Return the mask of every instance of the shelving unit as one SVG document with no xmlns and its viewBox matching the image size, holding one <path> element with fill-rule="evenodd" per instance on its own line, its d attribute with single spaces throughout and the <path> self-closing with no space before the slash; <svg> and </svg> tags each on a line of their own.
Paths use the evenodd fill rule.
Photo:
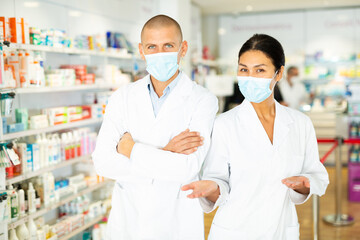
<svg viewBox="0 0 360 240">
<path fill-rule="evenodd" d="M 120 87 L 120 85 L 112 84 L 93 84 L 91 85 L 80 85 L 61 87 L 52 87 L 24 88 L 20 88 L 14 89 L 16 94 L 30 94 L 35 93 L 33 94 L 40 93 L 44 93 L 65 92 L 83 91 L 92 90 L 98 90 L 115 89 Z"/>
<path fill-rule="evenodd" d="M 94 191 L 99 189 L 103 187 L 109 183 L 114 182 L 111 180 L 105 180 L 104 182 L 98 183 L 83 190 L 60 201 L 55 204 L 51 206 L 45 207 L 41 209 L 36 212 L 21 218 L 14 222 L 12 222 L 8 224 L 8 228 L 9 230 L 15 228 L 20 225 L 27 222 L 29 219 L 33 219 L 41 216 L 52 210 L 57 208 L 69 202 L 70 202 L 78 197 L 83 195 Z"/>
<path fill-rule="evenodd" d="M 58 131 L 85 126 L 95 124 L 100 124 L 102 121 L 102 119 L 86 119 L 88 120 L 83 120 L 71 123 L 67 123 L 49 127 L 40 129 L 33 129 L 14 133 L 8 134 L 4 134 L 2 138 L 5 141 L 18 138 L 30 136 L 39 134 L 44 133 L 48 133 Z"/>
<path fill-rule="evenodd" d="M 37 51 L 45 52 L 58 53 L 70 54 L 85 55 L 100 56 L 113 58 L 124 59 L 129 59 L 136 58 L 140 60 L 140 57 L 136 57 L 133 55 L 123 51 L 115 49 L 108 49 L 105 51 L 90 50 L 82 49 L 70 48 L 62 47 L 64 48 L 59 48 L 47 46 L 38 45 L 26 44 L 19 44 L 11 43 L 10 47 L 5 47 L 4 50 L 5 51 L 26 50 Z"/>
<path fill-rule="evenodd" d="M 6 180 L 6 185 L 14 184 L 40 175 L 45 173 L 51 171 L 62 168 L 67 166 L 72 165 L 77 163 L 90 161 L 91 157 L 91 155 L 86 155 L 80 157 L 64 161 L 60 163 L 50 166 L 41 169 L 37 171 L 31 172 L 26 173 L 19 176 L 14 177 Z"/>
<path fill-rule="evenodd" d="M 102 215 L 95 218 L 88 223 L 77 229 L 73 231 L 69 234 L 63 237 L 58 239 L 59 240 L 67 240 L 75 236 L 83 231 L 88 228 L 94 225 L 103 219 L 107 215 Z"/>
<path fill-rule="evenodd" d="M 108 49 L 104 51 L 89 50 L 69 48 L 57 48 L 46 46 L 41 46 L 26 44 L 12 44 L 8 47 L 4 46 L 3 51 L 8 52 L 18 50 L 24 50 L 73 55 L 83 55 L 103 58 L 105 63 L 110 59 L 115 59 L 126 61 L 136 61 L 141 60 L 140 57 L 130 54 L 125 51 L 116 49 Z M 74 200 L 78 197 L 92 192 L 102 188 L 113 181 L 108 180 L 89 186 L 78 192 L 66 197 L 58 202 L 46 207 L 43 207 L 36 212 L 20 218 L 16 221 L 12 222 L 9 221 L 0 223 L 1 227 L 0 234 L 5 234 L 5 239 L 9 230 L 13 229 L 26 222 L 30 219 L 35 219 L 48 213 L 56 209 L 61 206 Z M 104 91 L 117 89 L 122 86 L 116 84 L 102 83 L 104 84 L 96 83 L 98 84 L 69 86 L 59 87 L 36 87 L 28 88 L 6 89 L 2 89 L 2 91 L 14 91 L 17 95 L 28 94 L 43 94 L 46 98 L 46 94 L 70 92 L 75 94 L 81 91 Z M 103 119 L 87 119 L 85 120 L 63 124 L 40 129 L 31 129 L 20 132 L 5 134 L 0 130 L 0 141 L 6 142 L 14 139 L 27 137 L 39 134 L 55 132 L 63 130 L 93 125 L 100 125 Z M 4 168 L 0 169 L 0 181 L 3 186 L 22 182 L 41 175 L 45 173 L 83 162 L 91 162 L 91 154 L 65 161 L 33 172 L 29 172 L 6 180 Z M 69 239 L 85 229 L 90 227 L 100 221 L 106 215 L 102 215 L 87 223 L 81 227 L 61 238 L 63 240 Z M 0 129 L 2 129 L 2 124 L 0 123 Z"/>
</svg>

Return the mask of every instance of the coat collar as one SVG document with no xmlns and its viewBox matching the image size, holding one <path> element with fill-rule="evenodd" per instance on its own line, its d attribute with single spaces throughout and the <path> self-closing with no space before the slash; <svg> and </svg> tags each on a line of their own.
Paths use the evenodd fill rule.
<svg viewBox="0 0 360 240">
<path fill-rule="evenodd" d="M 150 75 L 145 76 L 141 81 L 142 81 L 139 86 L 141 94 L 139 96 L 136 100 L 141 108 L 144 108 L 144 112 L 149 119 L 157 120 L 163 117 L 170 110 L 174 108 L 178 107 L 183 104 L 183 99 L 190 95 L 195 84 L 189 79 L 185 73 L 181 73 L 180 79 L 178 81 L 176 85 L 170 93 L 166 100 L 162 106 L 156 118 L 153 111 L 151 100 L 148 88 L 148 84 L 150 80 Z"/>
<path fill-rule="evenodd" d="M 281 105 L 277 102 L 275 102 L 276 113 L 275 117 L 274 130 L 273 143 L 272 145 L 257 115 L 255 110 L 252 105 L 249 101 L 245 99 L 241 105 L 239 106 L 238 115 L 239 120 L 245 125 L 247 130 L 248 130 L 249 136 L 253 136 L 256 142 L 258 142 L 266 146 L 271 147 L 277 147 L 281 145 L 286 138 L 289 132 L 289 125 L 293 123 L 294 121 L 290 115 L 287 108 Z"/>
</svg>

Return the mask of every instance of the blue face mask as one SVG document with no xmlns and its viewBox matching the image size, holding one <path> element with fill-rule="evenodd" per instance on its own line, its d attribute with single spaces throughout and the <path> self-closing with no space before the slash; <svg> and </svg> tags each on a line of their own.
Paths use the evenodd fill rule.
<svg viewBox="0 0 360 240">
<path fill-rule="evenodd" d="M 160 81 L 164 82 L 168 80 L 175 74 L 179 67 L 178 63 L 178 52 L 160 52 L 162 53 L 151 54 L 145 55 L 145 56 L 147 67 L 146 69 L 150 75 L 151 75 L 156 79 Z M 179 52 L 182 49 L 180 48 Z"/>
<path fill-rule="evenodd" d="M 271 95 L 272 91 L 270 87 L 271 82 L 276 75 L 278 73 L 276 72 L 274 77 L 272 78 L 259 78 L 247 76 L 237 76 L 239 89 L 246 99 L 251 102 L 258 103 L 262 102 L 265 100 Z"/>
</svg>

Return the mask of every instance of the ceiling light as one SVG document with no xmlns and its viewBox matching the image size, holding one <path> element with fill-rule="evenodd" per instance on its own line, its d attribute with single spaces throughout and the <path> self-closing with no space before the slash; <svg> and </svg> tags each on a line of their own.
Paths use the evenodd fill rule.
<svg viewBox="0 0 360 240">
<path fill-rule="evenodd" d="M 79 11 L 72 10 L 68 12 L 68 15 L 72 17 L 78 17 L 82 16 L 82 13 Z"/>
<path fill-rule="evenodd" d="M 38 7 L 40 3 L 36 1 L 28 1 L 24 2 L 24 7 L 33 8 L 34 8 Z"/>
<path fill-rule="evenodd" d="M 253 11 L 253 7 L 251 5 L 247 5 L 246 7 L 246 11 Z"/>
<path fill-rule="evenodd" d="M 226 29 L 222 28 L 219 28 L 218 30 L 218 34 L 221 35 L 225 35 L 226 33 Z"/>
</svg>

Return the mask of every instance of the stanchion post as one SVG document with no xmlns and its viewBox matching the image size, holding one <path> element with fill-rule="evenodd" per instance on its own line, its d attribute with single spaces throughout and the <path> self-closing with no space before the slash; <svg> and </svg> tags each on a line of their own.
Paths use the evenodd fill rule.
<svg viewBox="0 0 360 240">
<path fill-rule="evenodd" d="M 341 148 L 343 144 L 343 139 L 341 138 L 337 138 L 338 144 L 338 146 L 336 150 L 335 165 L 335 169 L 336 173 L 335 178 L 335 195 L 336 213 L 332 215 L 328 215 L 323 218 L 324 222 L 330 224 L 334 226 L 346 226 L 354 223 L 354 219 L 350 216 L 346 214 L 342 214 L 342 205 L 341 207 L 342 194 L 342 152 Z"/>
<path fill-rule="evenodd" d="M 319 197 L 320 196 L 316 195 L 311 196 L 313 197 L 313 240 L 320 240 L 319 233 Z"/>
</svg>

